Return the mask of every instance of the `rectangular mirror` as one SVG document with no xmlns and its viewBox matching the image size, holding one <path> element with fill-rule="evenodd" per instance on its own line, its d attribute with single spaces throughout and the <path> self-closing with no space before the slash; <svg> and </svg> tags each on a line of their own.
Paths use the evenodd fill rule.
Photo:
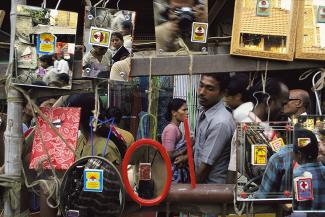
<svg viewBox="0 0 325 217">
<path fill-rule="evenodd" d="M 233 24 L 231 47 L 231 54 L 238 55 L 282 60 L 291 61 L 293 60 L 294 54 L 298 5 L 298 0 L 236 0 Z"/>
<path fill-rule="evenodd" d="M 16 31 L 15 48 L 15 68 L 13 76 L 13 82 L 20 85 L 37 86 L 55 88 L 71 89 L 75 46 L 77 22 L 78 18 L 78 14 L 73 12 L 64 11 L 41 8 L 22 5 L 17 5 Z"/>
<path fill-rule="evenodd" d="M 306 59 L 325 60 L 325 0 L 302 0 L 298 2 L 300 3 L 299 9 L 297 37 L 296 48 L 296 53 L 295 57 L 301 59 Z"/>
<path fill-rule="evenodd" d="M 154 0 L 154 15 L 155 25 L 156 47 L 158 55 L 168 55 L 183 54 L 188 55 L 185 46 L 193 53 L 202 54 L 206 54 L 208 48 L 207 44 L 208 32 L 208 8 L 207 0 L 183 0 L 185 1 L 177 0 Z"/>
<path fill-rule="evenodd" d="M 82 63 L 83 69 L 82 77 L 105 79 L 109 78 L 113 80 L 126 81 L 128 80 L 130 72 L 130 59 L 132 51 L 132 47 L 136 13 L 132 11 L 93 7 L 86 6 L 84 34 L 84 45 L 85 49 Z"/>
</svg>

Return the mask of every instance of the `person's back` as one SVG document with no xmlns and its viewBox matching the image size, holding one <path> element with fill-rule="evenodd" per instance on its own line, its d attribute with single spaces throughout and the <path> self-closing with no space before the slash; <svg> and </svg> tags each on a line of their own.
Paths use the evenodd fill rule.
<svg viewBox="0 0 325 217">
<path fill-rule="evenodd" d="M 68 74 L 69 72 L 69 65 L 67 61 L 63 59 L 61 59 L 58 63 L 57 69 L 59 73 L 64 73 Z"/>
<path fill-rule="evenodd" d="M 293 207 L 298 210 L 325 210 L 325 166 L 320 162 L 314 162 L 312 163 L 308 163 L 299 165 L 298 167 L 294 169 L 293 176 L 296 177 L 303 177 L 306 172 L 310 173 L 312 176 L 312 182 L 314 199 L 313 200 L 305 201 L 298 201 L 295 205 L 297 206 Z"/>
</svg>

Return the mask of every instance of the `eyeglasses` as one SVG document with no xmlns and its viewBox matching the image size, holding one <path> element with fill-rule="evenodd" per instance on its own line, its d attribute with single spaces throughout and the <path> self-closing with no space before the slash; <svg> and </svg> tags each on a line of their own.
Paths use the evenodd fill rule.
<svg viewBox="0 0 325 217">
<path fill-rule="evenodd" d="M 297 98 L 292 98 L 288 100 L 290 101 L 297 100 L 302 100 Z"/>
</svg>

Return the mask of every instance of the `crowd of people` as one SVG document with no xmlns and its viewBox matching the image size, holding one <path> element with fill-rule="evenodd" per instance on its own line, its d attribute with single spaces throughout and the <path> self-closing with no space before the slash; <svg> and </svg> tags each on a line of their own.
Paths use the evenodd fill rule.
<svg viewBox="0 0 325 217">
<path fill-rule="evenodd" d="M 61 87 L 68 86 L 70 83 L 70 75 L 71 73 L 68 61 L 63 58 L 65 57 L 61 54 L 55 54 L 48 54 L 40 56 L 39 61 L 39 67 L 36 71 L 37 77 L 40 78 L 32 83 L 34 85 L 42 86 L 57 87 Z"/>
<path fill-rule="evenodd" d="M 192 138 L 196 178 L 198 183 L 213 184 L 227 184 L 236 182 L 238 167 L 237 154 L 238 144 L 236 140 L 236 122 L 266 123 L 270 121 L 291 120 L 296 116 L 309 114 L 310 100 L 309 94 L 305 90 L 299 89 L 290 90 L 283 82 L 273 78 L 268 78 L 265 82 L 259 81 L 250 86 L 248 77 L 240 74 L 231 77 L 223 74 L 202 74 L 199 82 L 198 91 L 199 103 L 197 121 L 194 134 Z M 269 160 L 260 186 L 257 192 L 266 197 L 271 192 L 292 191 L 284 185 L 288 178 L 293 180 L 292 175 L 299 176 L 305 171 L 310 169 L 317 182 L 314 186 L 314 194 L 325 194 L 323 186 L 325 186 L 324 147 L 324 140 L 325 130 L 320 130 L 317 139 L 313 132 L 303 129 L 304 138 L 309 137 L 311 142 L 303 147 L 299 146 L 298 139 L 299 135 L 295 135 L 293 144 L 287 144 L 277 153 L 273 154 Z M 89 117 L 93 115 L 93 111 L 95 107 L 95 96 L 91 94 L 77 94 L 69 97 L 63 106 L 76 107 L 81 107 L 80 127 L 77 150 L 77 159 L 91 155 L 90 138 L 96 144 L 95 155 L 99 155 L 105 150 L 104 157 L 119 167 L 127 149 L 135 140 L 131 133 L 118 127 L 122 114 L 118 108 L 112 107 L 105 109 L 101 104 L 100 109 L 100 118 L 106 119 L 115 118 L 114 129 L 106 148 L 106 140 L 111 125 L 100 126 L 91 138 L 89 128 Z M 180 126 L 187 114 L 187 101 L 174 97 L 167 106 L 166 120 L 169 122 L 162 132 L 161 141 L 169 155 L 172 162 L 173 176 L 173 183 L 190 183 L 188 164 L 188 157 L 183 133 Z M 27 103 L 24 112 L 24 130 L 33 127 L 30 107 Z M 315 200 L 307 203 L 317 203 L 311 206 L 318 209 L 325 209 L 321 198 L 315 196 Z M 33 134 L 30 130 L 25 136 L 29 149 L 25 152 L 30 154 Z M 44 102 L 38 102 L 38 105 L 52 106 L 56 99 L 52 99 Z M 295 160 L 297 162 L 292 172 L 292 165 Z M 304 203 L 300 202 L 296 205 L 304 207 Z M 25 159 L 31 156 L 27 153 Z M 212 214 L 208 216 L 216 216 Z"/>
<path fill-rule="evenodd" d="M 88 77 L 92 77 L 105 78 L 110 77 L 110 72 L 114 64 L 119 61 L 123 60 L 130 56 L 132 48 L 132 32 L 133 26 L 131 20 L 124 20 L 121 25 L 121 31 L 117 32 L 112 32 L 110 40 L 111 40 L 111 44 L 110 48 L 94 45 L 90 51 L 86 52 L 83 58 L 82 64 L 83 68 L 83 76 Z"/>
</svg>

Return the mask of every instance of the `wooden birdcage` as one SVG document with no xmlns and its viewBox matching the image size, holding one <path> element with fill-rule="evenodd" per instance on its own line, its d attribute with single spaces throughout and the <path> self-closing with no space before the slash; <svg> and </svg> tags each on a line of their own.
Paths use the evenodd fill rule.
<svg viewBox="0 0 325 217">
<path fill-rule="evenodd" d="M 257 5 L 255 0 L 236 0 L 233 24 L 232 40 L 231 45 L 231 54 L 236 55 L 248 56 L 291 61 L 293 60 L 295 43 L 296 25 L 298 5 L 298 0 L 268 0 L 270 3 L 269 14 L 265 16 L 261 16 L 257 14 Z"/>
<path fill-rule="evenodd" d="M 296 52 L 295 57 L 299 59 L 306 59 L 325 60 L 325 23 L 319 23 L 317 19 L 319 11 L 319 5 L 314 2 L 315 1 L 309 0 L 300 0 L 299 3 L 299 11 L 297 31 Z M 325 6 L 325 0 L 322 2 Z"/>
</svg>

